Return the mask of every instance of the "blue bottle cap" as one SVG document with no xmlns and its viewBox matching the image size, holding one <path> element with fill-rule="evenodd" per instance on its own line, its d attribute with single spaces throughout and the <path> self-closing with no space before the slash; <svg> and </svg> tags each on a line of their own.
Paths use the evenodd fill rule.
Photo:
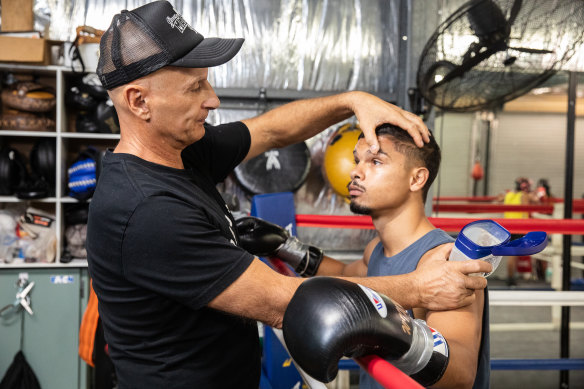
<svg viewBox="0 0 584 389">
<path fill-rule="evenodd" d="M 500 256 L 522 256 L 535 254 L 543 250 L 547 245 L 547 236 L 546 232 L 540 231 L 533 231 L 535 232 L 530 232 L 521 238 L 512 241 L 506 244 L 494 247 L 492 250 L 493 255 Z"/>
<path fill-rule="evenodd" d="M 471 259 L 478 259 L 492 254 L 493 247 L 507 243 L 509 240 L 511 235 L 504 227 L 492 220 L 487 219 L 485 220 L 480 220 L 472 222 L 464 226 L 456 239 L 455 246 L 459 250 L 467 257 Z M 473 241 L 465 234 L 465 230 L 469 231 L 469 227 L 478 227 L 485 230 L 499 240 L 499 244 L 486 246 L 480 245 Z"/>
</svg>

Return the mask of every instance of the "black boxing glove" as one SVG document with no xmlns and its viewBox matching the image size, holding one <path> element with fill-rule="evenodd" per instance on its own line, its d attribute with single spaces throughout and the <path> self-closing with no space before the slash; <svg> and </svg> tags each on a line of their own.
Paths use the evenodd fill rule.
<svg viewBox="0 0 584 389">
<path fill-rule="evenodd" d="M 317 272 L 323 257 L 323 252 L 320 248 L 302 243 L 296 237 L 292 236 L 283 228 L 277 225 L 255 217 L 244 217 L 236 220 L 236 225 L 242 247 L 247 251 L 258 256 L 270 257 L 275 256 L 292 266 L 295 271 L 302 276 L 313 276 Z"/>
<path fill-rule="evenodd" d="M 329 382 L 334 379 L 338 371 L 338 362 L 342 356 L 357 358 L 367 355 L 374 354 L 386 359 L 424 386 L 434 385 L 442 376 L 449 362 L 449 352 L 447 342 L 440 333 L 427 326 L 423 320 L 414 320 L 407 313 L 405 309 L 387 297 L 361 285 L 340 279 L 325 277 L 316 277 L 302 283 L 288 305 L 283 320 L 283 335 L 290 354 L 296 363 L 311 376 L 322 382 Z"/>
</svg>

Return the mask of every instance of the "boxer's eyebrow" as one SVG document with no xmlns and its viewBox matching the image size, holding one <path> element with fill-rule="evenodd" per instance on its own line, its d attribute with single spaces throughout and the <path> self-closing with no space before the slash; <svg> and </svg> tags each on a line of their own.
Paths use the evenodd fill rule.
<svg viewBox="0 0 584 389">
<path fill-rule="evenodd" d="M 391 157 L 386 152 L 381 149 L 376 153 L 374 154 L 368 149 L 367 148 L 366 154 L 369 154 L 375 156 L 379 155 L 383 155 L 388 158 L 391 159 Z M 354 157 L 357 157 L 357 151 L 355 150 L 353 150 L 353 153 Z"/>
<path fill-rule="evenodd" d="M 369 154 L 376 156 L 377 155 L 383 155 L 389 158 L 389 155 L 384 151 L 380 148 L 376 154 L 375 152 L 375 154 L 370 151 L 370 149 L 367 149 L 366 153 Z"/>
</svg>

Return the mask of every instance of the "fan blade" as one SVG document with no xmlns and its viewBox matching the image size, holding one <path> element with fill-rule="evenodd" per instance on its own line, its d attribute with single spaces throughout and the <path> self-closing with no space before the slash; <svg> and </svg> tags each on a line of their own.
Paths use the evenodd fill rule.
<svg viewBox="0 0 584 389">
<path fill-rule="evenodd" d="M 517 16 L 518 15 L 522 5 L 522 0 L 515 0 L 512 6 L 510 16 L 508 22 L 509 26 L 511 26 L 514 22 Z"/>
<path fill-rule="evenodd" d="M 481 62 L 488 58 L 495 53 L 502 50 L 494 47 L 490 47 L 484 51 L 479 53 L 470 59 L 465 61 L 460 65 L 456 67 L 444 76 L 444 78 L 435 84 L 430 87 L 429 90 L 432 90 L 446 83 L 455 78 L 463 76 L 463 75 Z"/>
<path fill-rule="evenodd" d="M 467 14 L 470 26 L 474 33 L 479 38 L 479 42 L 489 42 L 492 40 L 491 36 L 496 36 L 500 34 L 504 34 L 508 29 L 508 23 L 504 14 L 496 3 L 492 0 L 474 0 L 474 5 L 468 9 Z"/>
<path fill-rule="evenodd" d="M 551 54 L 555 52 L 551 50 L 540 49 L 524 48 L 512 47 L 508 47 L 508 49 L 516 50 L 516 51 L 528 53 L 537 54 Z"/>
</svg>

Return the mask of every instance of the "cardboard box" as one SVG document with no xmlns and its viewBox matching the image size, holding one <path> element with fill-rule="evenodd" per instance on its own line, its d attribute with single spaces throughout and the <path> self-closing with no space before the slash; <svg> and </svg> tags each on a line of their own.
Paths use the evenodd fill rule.
<svg viewBox="0 0 584 389">
<path fill-rule="evenodd" d="M 32 64 L 39 64 L 46 65 L 50 64 L 51 57 L 50 52 L 51 41 L 40 38 L 25 38 L 5 36 L 0 36 L 0 62 L 12 62 Z"/>
<path fill-rule="evenodd" d="M 1 16 L 2 20 L 1 27 L 2 31 L 30 31 L 34 29 L 33 0 L 1 0 Z"/>
</svg>

